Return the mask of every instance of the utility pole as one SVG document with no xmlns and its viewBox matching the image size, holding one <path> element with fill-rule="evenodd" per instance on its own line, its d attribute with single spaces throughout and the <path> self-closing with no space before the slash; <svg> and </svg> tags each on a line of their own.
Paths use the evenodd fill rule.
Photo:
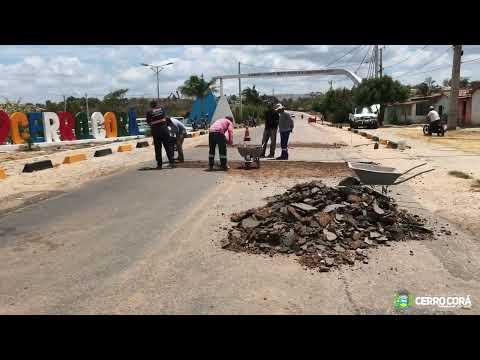
<svg viewBox="0 0 480 360">
<path fill-rule="evenodd" d="M 239 83 L 239 107 L 240 121 L 242 121 L 242 101 L 241 84 L 241 80 L 240 78 L 238 79 Z M 240 76 L 241 72 L 241 64 L 242 63 L 238 62 L 238 73 Z"/>
<path fill-rule="evenodd" d="M 460 75 L 461 63 L 462 49 L 462 45 L 454 45 L 453 48 L 454 52 L 453 57 L 453 61 L 451 83 L 451 88 L 449 101 L 448 124 L 448 130 L 455 130 L 457 125 L 458 115 L 457 111 L 458 99 L 459 87 Z"/>
<path fill-rule="evenodd" d="M 66 104 L 66 97 L 67 96 L 63 95 L 64 105 L 64 112 L 68 111 L 65 109 L 67 109 Z"/>
<path fill-rule="evenodd" d="M 88 100 L 88 95 L 89 94 L 85 93 L 86 104 L 86 108 L 87 120 L 89 119 L 89 115 Z"/>
<path fill-rule="evenodd" d="M 379 47 L 380 46 L 376 45 L 374 47 L 374 70 L 375 78 L 378 77 L 379 69 Z"/>
<path fill-rule="evenodd" d="M 383 77 L 383 63 L 382 59 L 383 55 L 383 48 L 380 48 L 380 52 L 379 65 L 379 70 L 380 78 Z"/>
<path fill-rule="evenodd" d="M 141 65 L 147 67 L 148 67 L 156 74 L 157 88 L 157 99 L 158 103 L 160 101 L 159 92 L 159 73 L 163 70 L 165 66 L 174 64 L 172 63 L 174 62 L 170 62 L 162 65 L 154 65 L 142 63 Z"/>
</svg>

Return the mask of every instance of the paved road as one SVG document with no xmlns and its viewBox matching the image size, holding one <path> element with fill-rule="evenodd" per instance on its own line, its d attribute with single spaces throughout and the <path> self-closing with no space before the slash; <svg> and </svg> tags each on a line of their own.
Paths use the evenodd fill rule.
<svg viewBox="0 0 480 360">
<path fill-rule="evenodd" d="M 458 239 L 440 239 L 431 243 L 406 242 L 372 251 L 370 264 L 359 264 L 327 273 L 312 273 L 301 268 L 292 258 L 278 256 L 273 258 L 234 253 L 220 249 L 219 242 L 225 234 L 221 227 L 228 225 L 227 214 L 265 203 L 262 199 L 292 185 L 293 180 L 275 179 L 260 183 L 247 179 L 239 179 L 221 172 L 206 173 L 201 169 L 180 169 L 156 171 L 138 171 L 144 164 L 107 178 L 97 179 L 74 191 L 31 206 L 23 210 L 0 218 L 0 314 L 90 314 L 107 313 L 168 314 L 298 314 L 393 313 L 392 298 L 396 291 L 406 289 L 415 294 L 469 294 L 477 299 L 480 295 L 478 255 L 480 251 L 466 235 L 459 233 Z M 347 141 L 350 135 L 327 128 L 314 128 L 299 121 L 291 142 L 315 142 Z M 291 160 L 339 160 L 355 157 L 355 150 L 295 148 L 291 152 Z M 186 160 L 207 159 L 207 147 L 197 147 L 186 151 Z M 253 141 L 259 141 L 262 128 L 251 129 Z M 229 157 L 239 159 L 235 149 L 229 148 Z M 332 184 L 338 180 L 326 178 L 325 183 Z M 236 135 L 236 142 L 241 141 L 241 133 Z M 480 310 L 475 302 L 475 313 Z"/>
</svg>

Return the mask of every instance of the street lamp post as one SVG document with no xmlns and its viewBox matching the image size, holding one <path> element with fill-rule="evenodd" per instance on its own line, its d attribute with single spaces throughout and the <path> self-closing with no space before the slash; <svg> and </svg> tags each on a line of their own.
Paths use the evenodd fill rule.
<svg viewBox="0 0 480 360">
<path fill-rule="evenodd" d="M 147 67 L 148 67 L 156 74 L 157 86 L 157 98 L 158 102 L 160 100 L 159 93 L 159 73 L 163 70 L 165 66 L 174 64 L 172 63 L 174 62 L 170 62 L 165 64 L 159 65 L 154 65 L 143 63 L 140 65 Z"/>
</svg>

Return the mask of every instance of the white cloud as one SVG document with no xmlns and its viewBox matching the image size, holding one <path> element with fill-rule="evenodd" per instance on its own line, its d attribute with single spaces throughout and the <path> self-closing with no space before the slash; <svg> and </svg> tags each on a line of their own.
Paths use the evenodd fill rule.
<svg viewBox="0 0 480 360">
<path fill-rule="evenodd" d="M 160 95 L 167 95 L 192 74 L 203 75 L 207 79 L 219 75 L 237 73 L 240 60 L 242 72 L 261 72 L 282 69 L 319 69 L 341 57 L 359 45 L 220 45 L 216 46 L 186 45 L 168 45 L 102 46 L 98 45 L 78 46 L 4 46 L 0 47 L 0 95 L 15 99 L 20 97 L 29 101 L 42 102 L 60 94 L 75 95 L 88 93 L 98 97 L 118 88 L 128 88 L 130 94 L 156 94 L 156 79 L 152 71 L 139 64 L 144 63 L 158 64 L 173 61 L 173 65 L 165 68 L 160 74 Z M 448 45 L 431 45 L 423 49 L 425 45 L 392 45 L 385 48 L 383 55 L 386 75 L 400 76 L 401 82 L 416 83 L 431 75 L 438 83 L 449 76 L 452 51 L 446 52 Z M 271 93 L 274 87 L 276 93 L 310 92 L 324 90 L 329 86 L 327 80 L 335 80 L 334 86 L 352 86 L 351 82 L 343 77 L 306 77 L 300 78 L 242 80 L 243 87 L 255 85 L 260 92 Z M 361 76 L 366 76 L 369 59 L 366 55 L 370 46 L 366 45 L 344 57 L 331 66 L 356 70 L 363 59 L 367 59 L 358 71 Z M 462 75 L 480 79 L 480 64 L 464 64 L 462 68 Z M 467 45 L 465 49 L 464 61 L 480 57 L 480 46 Z M 224 81 L 226 94 L 238 92 L 238 81 Z M 443 67 L 428 74 L 428 70 Z"/>
</svg>

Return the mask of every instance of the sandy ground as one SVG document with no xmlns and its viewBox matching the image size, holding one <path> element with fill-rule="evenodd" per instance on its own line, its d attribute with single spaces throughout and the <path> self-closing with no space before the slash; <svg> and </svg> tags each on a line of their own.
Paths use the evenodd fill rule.
<svg viewBox="0 0 480 360">
<path fill-rule="evenodd" d="M 324 126 L 330 132 L 339 136 L 353 146 L 357 155 L 365 159 L 377 162 L 383 165 L 395 167 L 401 170 L 406 170 L 416 165 L 427 162 L 427 165 L 416 170 L 411 173 L 432 168 L 436 170 L 423 175 L 396 187 L 391 187 L 392 193 L 399 193 L 403 190 L 411 192 L 414 197 L 420 200 L 422 205 L 433 213 L 446 219 L 460 226 L 475 236 L 480 232 L 480 194 L 475 180 L 480 178 L 480 155 L 473 146 L 469 152 L 463 150 L 465 140 L 461 139 L 432 137 L 428 139 L 421 134 L 421 128 L 386 128 L 364 131 L 394 141 L 403 141 L 412 148 L 404 150 L 387 149 L 383 144 L 378 150 L 373 150 L 373 142 L 343 129 L 332 128 Z M 449 171 L 460 171 L 470 175 L 473 179 L 463 179 L 449 175 Z M 479 132 L 468 132 L 460 130 L 458 134 L 470 134 L 469 143 L 476 143 L 472 139 L 478 137 Z M 365 146 L 357 146 L 363 144 L 370 144 Z M 322 126 L 317 124 L 311 126 Z"/>
</svg>

